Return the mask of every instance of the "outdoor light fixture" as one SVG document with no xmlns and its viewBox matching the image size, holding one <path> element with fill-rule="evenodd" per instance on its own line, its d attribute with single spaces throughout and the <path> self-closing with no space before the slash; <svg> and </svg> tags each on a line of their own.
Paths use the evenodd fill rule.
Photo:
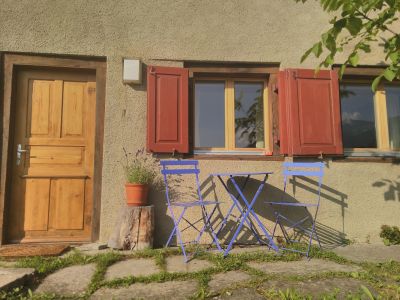
<svg viewBox="0 0 400 300">
<path fill-rule="evenodd" d="M 124 58 L 123 61 L 123 83 L 126 84 L 132 83 L 133 84 L 141 84 L 142 82 L 142 64 L 140 60 L 138 59 L 132 59 Z"/>
</svg>

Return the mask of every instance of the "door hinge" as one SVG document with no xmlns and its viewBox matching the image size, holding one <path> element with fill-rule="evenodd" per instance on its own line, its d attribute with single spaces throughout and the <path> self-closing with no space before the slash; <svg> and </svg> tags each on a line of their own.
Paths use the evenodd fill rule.
<svg viewBox="0 0 400 300">
<path fill-rule="evenodd" d="M 95 93 L 96 92 L 96 88 L 92 87 L 90 87 L 89 89 L 88 87 L 88 91 L 91 95 L 91 93 Z"/>
</svg>

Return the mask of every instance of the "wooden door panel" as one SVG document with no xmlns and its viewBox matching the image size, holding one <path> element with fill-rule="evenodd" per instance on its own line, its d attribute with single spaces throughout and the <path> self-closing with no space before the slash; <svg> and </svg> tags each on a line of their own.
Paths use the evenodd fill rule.
<svg viewBox="0 0 400 300">
<path fill-rule="evenodd" d="M 48 216 L 50 192 L 50 179 L 43 179 L 33 178 L 31 179 L 25 179 L 25 192 L 24 225 L 24 231 L 43 230 L 48 230 Z"/>
<path fill-rule="evenodd" d="M 30 149 L 28 158 L 30 162 L 30 167 L 33 168 L 38 167 L 37 165 L 45 164 L 50 165 L 72 165 L 74 166 L 83 164 L 84 147 L 79 147 L 75 146 L 71 147 L 53 146 L 31 146 Z"/>
<path fill-rule="evenodd" d="M 10 201 L 7 206 L 7 223 L 6 236 L 9 241 L 31 242 L 36 241 L 75 241 L 90 240 L 91 234 L 92 195 L 93 183 L 96 88 L 95 82 L 87 81 L 94 74 L 82 74 L 86 71 L 80 71 L 75 74 L 53 70 L 19 70 L 17 75 L 14 143 L 13 148 L 15 152 L 19 144 L 27 152 L 23 153 L 20 165 L 15 164 L 16 153 L 13 157 L 13 164 Z"/>
<path fill-rule="evenodd" d="M 58 137 L 60 129 L 60 118 L 62 103 L 62 95 L 60 94 L 62 89 L 62 81 L 58 80 L 48 81 L 50 80 L 29 80 L 28 94 L 29 98 L 26 104 L 28 113 L 27 128 L 27 133 L 26 137 Z"/>
<path fill-rule="evenodd" d="M 49 104 L 54 96 L 54 81 L 38 81 L 40 80 L 33 82 L 31 106 L 31 118 L 30 122 L 28 121 L 31 125 L 30 132 L 30 136 L 37 135 L 47 135 L 50 133 L 49 129 L 51 121 L 49 118 L 51 109 Z"/>
<path fill-rule="evenodd" d="M 83 229 L 85 193 L 85 179 L 56 179 L 52 180 L 51 189 L 51 203 L 50 214 L 52 218 L 51 223 L 52 228 L 62 230 L 72 230 Z"/>
<path fill-rule="evenodd" d="M 62 116 L 62 137 L 80 137 L 84 136 L 84 122 L 83 118 L 85 114 L 84 108 L 86 101 L 86 97 L 87 83 L 77 82 L 64 82 L 64 91 L 63 96 L 64 102 Z"/>
</svg>

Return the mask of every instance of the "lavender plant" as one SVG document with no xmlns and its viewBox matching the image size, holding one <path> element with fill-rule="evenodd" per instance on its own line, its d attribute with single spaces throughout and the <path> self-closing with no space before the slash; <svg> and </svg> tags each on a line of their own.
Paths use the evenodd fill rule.
<svg viewBox="0 0 400 300">
<path fill-rule="evenodd" d="M 135 154 L 127 152 L 125 148 L 123 148 L 124 154 L 124 161 L 123 168 L 125 173 L 126 179 L 128 183 L 143 184 L 152 184 L 155 179 L 157 175 L 158 167 L 158 160 L 150 154 L 146 153 L 145 149 L 141 149 L 137 150 Z"/>
</svg>

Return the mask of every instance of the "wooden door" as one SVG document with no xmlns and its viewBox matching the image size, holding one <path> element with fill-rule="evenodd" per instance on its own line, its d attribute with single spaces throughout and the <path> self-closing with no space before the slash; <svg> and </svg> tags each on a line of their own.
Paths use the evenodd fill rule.
<svg viewBox="0 0 400 300">
<path fill-rule="evenodd" d="M 15 89 L 14 126 L 13 130 L 11 187 L 7 203 L 6 218 L 6 242 L 84 241 L 90 241 L 91 233 L 94 153 L 96 87 L 94 73 L 83 71 L 70 71 L 25 69 L 17 72 Z"/>
</svg>

